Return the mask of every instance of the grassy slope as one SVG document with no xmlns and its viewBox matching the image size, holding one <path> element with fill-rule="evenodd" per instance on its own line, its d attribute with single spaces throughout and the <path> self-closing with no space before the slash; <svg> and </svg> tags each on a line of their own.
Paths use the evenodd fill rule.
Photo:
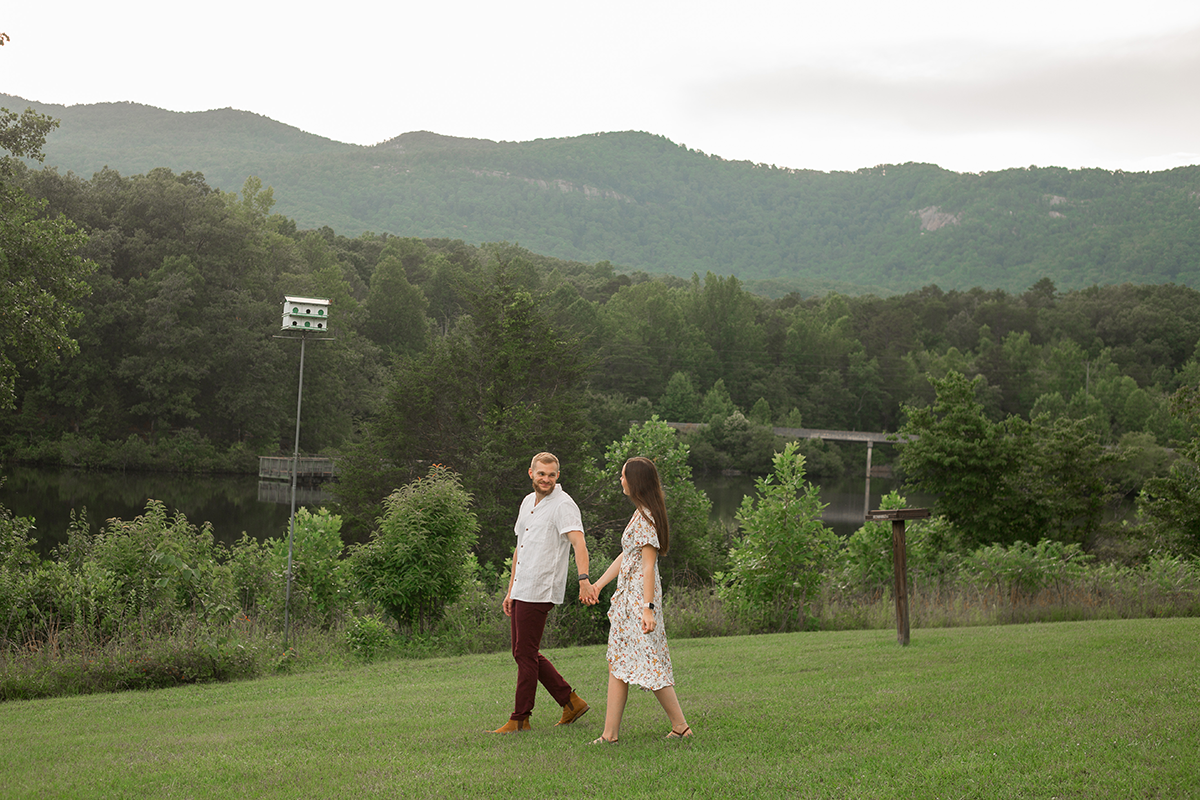
<svg viewBox="0 0 1200 800">
<path fill-rule="evenodd" d="M 698 736 L 686 745 L 661 741 L 668 725 L 652 696 L 636 691 L 631 697 L 618 747 L 585 747 L 601 728 L 606 680 L 602 646 L 553 651 L 554 662 L 595 709 L 574 727 L 554 729 L 558 709 L 540 692 L 533 733 L 501 738 L 481 733 L 507 718 L 514 674 L 508 655 L 386 663 L 357 669 L 277 677 L 237 684 L 0 705 L 0 789 L 5 797 L 162 797 L 501 796 L 523 788 L 526 796 L 594 797 L 777 796 L 824 797 L 1188 797 L 1200 793 L 1196 764 L 1200 727 L 1200 674 L 1196 669 L 1200 619 L 1168 619 L 914 631 L 911 647 L 899 648 L 891 633 L 872 631 L 677 641 L 673 646 L 680 698 Z"/>
</svg>

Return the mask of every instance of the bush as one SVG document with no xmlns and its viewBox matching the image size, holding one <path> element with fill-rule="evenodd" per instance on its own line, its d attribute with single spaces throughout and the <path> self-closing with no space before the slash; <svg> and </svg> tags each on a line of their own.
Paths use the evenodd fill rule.
<svg viewBox="0 0 1200 800">
<path fill-rule="evenodd" d="M 585 520 L 591 533 L 599 542 L 598 547 L 588 546 L 592 558 L 591 575 L 601 574 L 595 563 L 601 549 L 613 557 L 620 552 L 620 536 L 634 509 L 621 491 L 619 477 L 621 468 L 630 457 L 641 456 L 654 460 L 664 490 L 671 531 L 669 551 L 660 559 L 659 568 L 665 592 L 679 576 L 693 576 L 704 584 L 724 565 L 725 547 L 722 527 L 710 524 L 711 501 L 692 481 L 688 447 L 680 442 L 676 431 L 655 417 L 643 424 L 633 426 L 622 439 L 611 444 L 605 454 L 605 471 L 595 479 L 601 482 L 588 493 L 595 501 L 585 504 Z"/>
<path fill-rule="evenodd" d="M 351 652 L 364 662 L 370 662 L 395 651 L 397 643 L 395 634 L 377 614 L 354 618 L 347 627 L 344 633 L 346 645 Z"/>
<path fill-rule="evenodd" d="M 35 529 L 33 519 L 14 517 L 8 509 L 0 507 L 0 648 L 4 647 L 12 638 L 17 637 L 25 630 L 29 622 L 30 611 L 29 596 L 32 589 L 30 577 L 41 560 L 35 550 L 36 541 L 31 535 Z"/>
<path fill-rule="evenodd" d="M 894 558 L 892 550 L 892 524 L 888 522 L 867 522 L 845 541 L 842 551 L 843 571 L 840 582 L 844 589 L 878 595 L 887 592 L 894 583 Z M 955 573 L 959 566 L 959 538 L 952 525 L 941 516 L 910 522 L 906 528 L 906 563 L 911 581 L 938 582 Z M 880 508 L 886 510 L 907 508 L 907 499 L 893 491 L 881 499 Z"/>
<path fill-rule="evenodd" d="M 29 699 L 120 691 L 164 688 L 181 685 L 251 678 L 261 673 L 259 653 L 227 630 L 215 632 L 212 628 L 195 628 L 162 638 L 121 641 L 113 640 L 100 647 L 61 647 L 62 643 L 52 639 L 44 647 L 19 653 L 4 653 L 0 658 L 0 701 Z"/>
<path fill-rule="evenodd" d="M 345 611 L 350 600 L 342 559 L 341 518 L 323 508 L 314 513 L 302 508 L 295 512 L 291 546 L 292 581 L 290 619 L 309 621 L 313 624 L 329 627 Z M 287 534 L 283 538 L 271 540 L 271 572 L 281 576 L 285 595 L 289 546 Z M 253 551 L 246 546 L 240 553 L 245 556 L 243 577 L 253 581 L 261 580 L 267 576 L 251 574 Z M 270 595 L 276 604 L 280 599 L 277 591 Z M 272 610 L 278 613 L 278 606 Z"/>
<path fill-rule="evenodd" d="M 440 651 L 448 655 L 457 655 L 502 652 L 511 647 L 510 620 L 503 612 L 502 605 L 507 589 L 491 592 L 479 581 L 470 581 L 456 601 L 446 606 L 443 617 L 439 621 L 433 631 Z"/>
<path fill-rule="evenodd" d="M 251 538 L 244 531 L 242 537 L 232 545 L 227 562 L 235 600 L 244 614 L 256 616 L 282 610 L 284 602 L 284 584 L 286 577 L 282 571 L 276 568 L 277 559 L 274 553 L 277 544 L 276 540 L 259 541 Z"/>
<path fill-rule="evenodd" d="M 369 542 L 356 548 L 350 555 L 351 571 L 363 595 L 381 607 L 404 629 L 425 632 L 442 616 L 445 606 L 459 597 L 470 578 L 475 560 L 470 554 L 480 528 L 476 516 L 470 509 L 471 495 L 464 490 L 457 475 L 441 465 L 433 465 L 425 477 L 395 491 L 384 502 L 384 512 Z"/>
<path fill-rule="evenodd" d="M 670 638 L 702 638 L 750 634 L 749 627 L 722 600 L 712 587 L 693 588 L 676 585 L 663 599 L 664 623 Z"/>
<path fill-rule="evenodd" d="M 775 457 L 773 474 L 756 480 L 757 496 L 746 496 L 736 516 L 743 533 L 730 552 L 730 569 L 719 579 L 722 600 L 740 605 L 751 617 L 779 630 L 805 629 L 804 609 L 816 598 L 824 579 L 823 572 L 837 549 L 837 536 L 820 521 L 823 508 L 817 487 L 804 480 L 804 459 L 794 441 Z"/>
</svg>

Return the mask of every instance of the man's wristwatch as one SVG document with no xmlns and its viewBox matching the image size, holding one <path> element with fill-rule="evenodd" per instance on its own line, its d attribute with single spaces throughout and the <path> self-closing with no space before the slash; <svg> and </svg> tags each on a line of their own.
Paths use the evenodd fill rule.
<svg viewBox="0 0 1200 800">
<path fill-rule="evenodd" d="M 579 573 L 577 580 L 580 582 L 587 580 L 590 580 L 588 573 Z"/>
</svg>

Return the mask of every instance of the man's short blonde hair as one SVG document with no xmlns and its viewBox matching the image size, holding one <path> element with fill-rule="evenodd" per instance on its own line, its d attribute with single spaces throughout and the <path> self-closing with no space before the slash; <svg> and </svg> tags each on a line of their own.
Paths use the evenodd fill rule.
<svg viewBox="0 0 1200 800">
<path fill-rule="evenodd" d="M 561 469 L 561 465 L 558 459 L 554 454 L 547 452 L 540 452 L 533 457 L 529 468 L 532 469 L 539 463 L 553 463 Z"/>
</svg>

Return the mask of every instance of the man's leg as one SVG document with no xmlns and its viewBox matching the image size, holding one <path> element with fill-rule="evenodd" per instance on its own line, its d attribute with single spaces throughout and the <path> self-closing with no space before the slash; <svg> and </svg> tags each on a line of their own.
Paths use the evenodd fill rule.
<svg viewBox="0 0 1200 800">
<path fill-rule="evenodd" d="M 571 688 L 548 660 L 540 652 L 540 645 L 545 625 L 552 603 L 533 603 L 514 601 L 511 621 L 513 656 L 518 668 L 518 679 L 513 713 L 510 720 L 527 720 L 532 712 L 538 682 L 542 683 L 560 706 L 565 705 L 571 700 Z"/>
</svg>

